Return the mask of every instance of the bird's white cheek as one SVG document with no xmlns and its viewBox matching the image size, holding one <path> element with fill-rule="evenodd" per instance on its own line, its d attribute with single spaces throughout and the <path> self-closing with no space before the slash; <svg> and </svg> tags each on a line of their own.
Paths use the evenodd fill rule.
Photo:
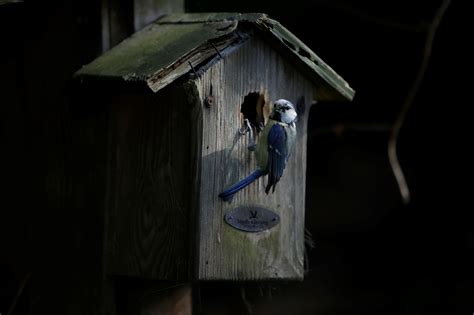
<svg viewBox="0 0 474 315">
<path fill-rule="evenodd" d="M 287 123 L 291 123 L 292 122 L 296 119 L 297 115 L 295 111 L 289 111 L 283 116 L 285 116 L 283 120 Z"/>
</svg>

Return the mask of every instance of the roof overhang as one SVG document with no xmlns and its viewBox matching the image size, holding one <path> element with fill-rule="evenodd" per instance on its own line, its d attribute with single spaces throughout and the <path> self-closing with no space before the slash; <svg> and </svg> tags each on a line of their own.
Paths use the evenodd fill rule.
<svg viewBox="0 0 474 315">
<path fill-rule="evenodd" d="M 322 100 L 352 100 L 354 92 L 345 80 L 344 80 L 308 47 L 282 25 L 264 14 L 212 13 L 197 13 L 195 14 L 180 14 L 165 16 L 138 32 L 79 70 L 75 75 L 81 79 L 94 78 L 109 79 L 127 81 L 140 81 L 146 83 L 153 92 L 158 91 L 175 80 L 189 73 L 197 72 L 203 67 L 223 57 L 251 37 L 258 36 L 267 41 L 291 62 L 315 84 L 318 91 L 318 98 Z"/>
</svg>

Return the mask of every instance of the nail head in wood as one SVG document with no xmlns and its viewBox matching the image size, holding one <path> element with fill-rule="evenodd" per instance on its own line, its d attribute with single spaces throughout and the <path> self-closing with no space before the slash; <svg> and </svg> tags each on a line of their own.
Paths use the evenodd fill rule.
<svg viewBox="0 0 474 315">
<path fill-rule="evenodd" d="M 213 96 L 207 96 L 205 99 L 205 105 L 207 108 L 211 108 L 214 104 L 214 100 Z"/>
</svg>

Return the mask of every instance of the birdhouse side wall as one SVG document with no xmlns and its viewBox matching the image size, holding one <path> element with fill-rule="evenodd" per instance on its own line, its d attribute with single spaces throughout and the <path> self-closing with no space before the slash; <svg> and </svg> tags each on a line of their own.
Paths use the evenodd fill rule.
<svg viewBox="0 0 474 315">
<path fill-rule="evenodd" d="M 235 280 L 302 279 L 304 271 L 304 227 L 307 120 L 310 105 L 314 96 L 314 85 L 268 44 L 259 38 L 252 38 L 207 70 L 195 83 L 200 94 L 203 115 L 200 199 L 197 226 L 198 243 L 197 248 L 197 277 L 202 280 Z M 255 105 L 263 110 L 257 110 L 257 116 L 262 115 L 267 122 L 273 102 L 281 98 L 291 101 L 297 108 L 298 114 L 296 143 L 283 175 L 274 193 L 265 194 L 266 176 L 258 180 L 235 195 L 231 202 L 223 202 L 217 195 L 227 187 L 248 175 L 256 168 L 255 154 L 248 149 L 249 141 L 248 134 L 240 135 L 238 131 L 243 125 L 244 115 L 240 110 L 248 93 L 258 93 L 259 97 Z M 223 220 L 225 214 L 239 206 L 260 206 L 275 212 L 280 216 L 280 223 L 268 230 L 260 232 L 243 232 L 232 227 Z M 212 105 L 204 100 L 212 96 Z M 261 141 L 259 137 L 261 133 L 257 133 L 256 140 Z"/>
<path fill-rule="evenodd" d="M 108 191 L 106 205 L 106 268 L 108 274 L 132 276 L 168 280 L 189 280 L 191 267 L 190 262 L 190 229 L 193 188 L 197 185 L 193 181 L 197 176 L 195 149 L 197 139 L 194 124 L 200 120 L 193 117 L 183 87 L 171 85 L 156 94 L 150 93 L 117 94 L 112 100 L 110 106 L 108 160 Z"/>
</svg>

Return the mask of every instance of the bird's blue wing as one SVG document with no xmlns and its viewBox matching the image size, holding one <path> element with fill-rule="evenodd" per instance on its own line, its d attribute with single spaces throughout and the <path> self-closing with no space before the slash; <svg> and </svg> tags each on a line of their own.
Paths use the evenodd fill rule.
<svg viewBox="0 0 474 315">
<path fill-rule="evenodd" d="M 284 127 L 279 124 L 274 124 L 271 128 L 268 135 L 268 183 L 264 192 L 268 193 L 271 188 L 273 193 L 275 190 L 275 186 L 278 182 L 283 174 L 286 164 L 288 154 L 287 139 L 287 135 Z"/>
</svg>

